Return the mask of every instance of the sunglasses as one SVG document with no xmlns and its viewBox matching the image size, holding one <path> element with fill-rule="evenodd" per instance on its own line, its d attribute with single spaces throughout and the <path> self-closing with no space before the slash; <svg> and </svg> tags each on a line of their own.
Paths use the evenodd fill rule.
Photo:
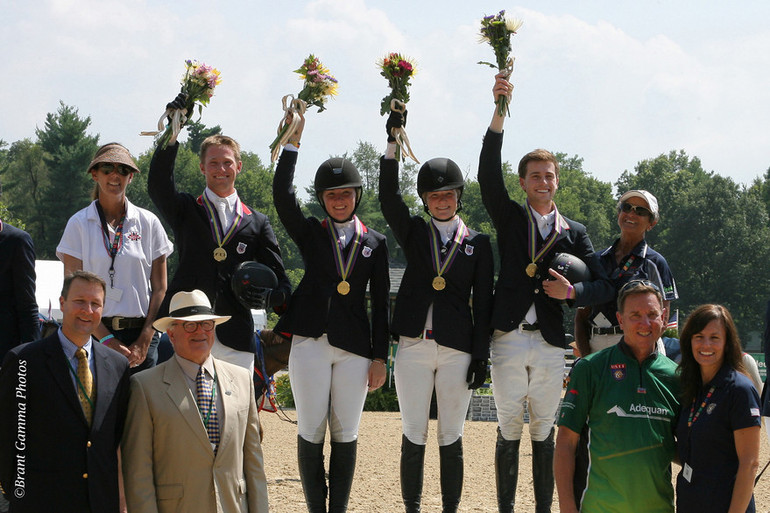
<svg viewBox="0 0 770 513">
<path fill-rule="evenodd" d="M 189 333 L 193 333 L 197 330 L 199 326 L 203 329 L 203 331 L 209 332 L 213 330 L 216 323 L 212 320 L 205 320 L 201 321 L 190 321 L 184 322 L 180 324 L 174 324 L 177 326 L 182 326 L 185 332 Z"/>
<path fill-rule="evenodd" d="M 624 201 L 620 206 L 620 210 L 624 213 L 634 212 L 633 213 L 638 216 L 647 216 L 651 218 L 653 217 L 652 212 L 648 208 L 641 206 L 633 205 Z"/>
<path fill-rule="evenodd" d="M 107 163 L 100 163 L 97 165 L 97 169 L 106 175 L 116 172 L 121 176 L 127 176 L 133 173 L 133 169 L 123 164 Z"/>
<path fill-rule="evenodd" d="M 627 282 L 620 290 L 620 294 L 632 290 L 636 288 L 647 287 L 652 287 L 655 291 L 660 292 L 659 287 L 654 283 L 650 281 L 646 280 L 637 279 Z"/>
</svg>

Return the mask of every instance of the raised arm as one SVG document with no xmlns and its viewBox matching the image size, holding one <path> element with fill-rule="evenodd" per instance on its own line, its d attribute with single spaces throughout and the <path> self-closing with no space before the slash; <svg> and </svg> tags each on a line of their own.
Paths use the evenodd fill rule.
<svg viewBox="0 0 770 513">
<path fill-rule="evenodd" d="M 508 194 L 503 177 L 501 152 L 503 137 L 503 126 L 505 117 L 498 114 L 496 105 L 492 120 L 484 138 L 479 163 L 478 179 L 483 203 L 496 228 L 499 229 L 509 223 L 511 214 L 510 209 L 512 203 Z M 503 94 L 510 96 L 513 87 L 501 73 L 495 76 L 495 84 L 493 90 L 494 99 Z"/>
<path fill-rule="evenodd" d="M 298 154 L 298 150 L 305 123 L 305 117 L 301 115 L 301 121 L 292 139 L 284 148 L 279 158 L 274 177 L 273 186 L 273 195 L 274 203 L 280 219 L 290 236 L 301 249 L 306 228 L 306 218 L 302 212 L 296 196 L 295 186 L 293 182 Z"/>
</svg>

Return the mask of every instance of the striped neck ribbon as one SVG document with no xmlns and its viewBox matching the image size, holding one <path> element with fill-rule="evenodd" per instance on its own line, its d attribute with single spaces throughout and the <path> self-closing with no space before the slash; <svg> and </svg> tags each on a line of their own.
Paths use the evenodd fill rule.
<svg viewBox="0 0 770 513">
<path fill-rule="evenodd" d="M 553 206 L 554 212 L 554 226 L 538 252 L 537 247 L 537 237 L 539 230 L 528 200 L 526 202 L 526 211 L 528 219 L 528 252 L 533 265 L 544 256 L 554 245 L 558 237 L 562 232 L 562 219 L 555 205 Z"/>
<path fill-rule="evenodd" d="M 353 240 L 350 243 L 350 250 L 346 260 L 344 256 L 344 250 L 339 242 L 339 236 L 335 227 L 333 219 L 327 218 L 327 225 L 330 236 L 331 243 L 334 250 L 336 270 L 343 281 L 347 281 L 347 276 L 352 272 L 359 252 L 358 247 L 362 240 L 364 231 L 362 222 L 354 214 L 353 218 L 355 233 Z"/>
<path fill-rule="evenodd" d="M 450 268 L 465 238 L 469 236 L 469 232 L 462 219 L 458 217 L 458 224 L 452 244 L 442 261 L 441 252 L 442 243 L 439 232 L 432 221 L 428 222 L 430 228 L 431 240 L 431 249 L 433 268 L 439 277 Z"/>
</svg>

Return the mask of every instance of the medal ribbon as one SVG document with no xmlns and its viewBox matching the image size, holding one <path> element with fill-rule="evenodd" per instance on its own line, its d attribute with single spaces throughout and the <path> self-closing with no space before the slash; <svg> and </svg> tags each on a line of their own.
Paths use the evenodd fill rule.
<svg viewBox="0 0 770 513">
<path fill-rule="evenodd" d="M 526 204 L 526 209 L 528 220 L 528 251 L 533 265 L 542 257 L 554 246 L 558 235 L 562 234 L 562 219 L 555 205 L 554 206 L 554 226 L 544 244 L 539 251 L 536 251 L 537 243 L 537 234 L 539 231 L 537 224 L 532 214 L 531 208 L 527 199 Z"/>
<path fill-rule="evenodd" d="M 227 233 L 223 234 L 223 229 L 220 225 L 217 211 L 216 210 L 211 202 L 208 198 L 205 192 L 202 194 L 203 204 L 204 204 L 206 213 L 209 218 L 212 229 L 212 234 L 216 242 L 221 249 L 227 242 L 229 242 L 235 232 L 239 227 L 243 218 L 239 211 L 240 200 L 236 198 L 236 215 Z"/>
<path fill-rule="evenodd" d="M 110 287 L 114 289 L 114 276 L 115 274 L 114 263 L 116 256 L 122 247 L 123 242 L 122 238 L 123 228 L 126 217 L 125 212 L 115 230 L 115 235 L 114 240 L 110 244 L 110 236 L 105 214 L 103 209 L 98 200 L 96 202 L 96 208 L 99 215 L 102 227 L 103 243 L 106 250 L 111 259 L 111 262 L 109 270 L 110 282 Z"/>
<path fill-rule="evenodd" d="M 353 216 L 355 232 L 354 238 L 350 243 L 351 248 L 348 254 L 347 260 L 345 260 L 343 250 L 339 243 L 337 231 L 334 226 L 334 222 L 331 218 L 327 218 L 327 224 L 335 257 L 335 263 L 337 271 L 342 280 L 346 281 L 347 277 L 354 267 L 358 253 L 358 246 L 363 236 L 363 225 L 357 217 Z"/>
<path fill-rule="evenodd" d="M 464 239 L 469 236 L 469 231 L 461 218 L 458 218 L 459 222 L 452 245 L 443 261 L 441 259 L 441 240 L 439 232 L 432 221 L 428 223 L 430 228 L 431 238 L 431 248 L 433 268 L 439 277 L 450 268 Z"/>
<path fill-rule="evenodd" d="M 695 410 L 695 400 L 693 400 L 688 418 L 688 429 L 697 420 L 700 414 L 708 402 L 716 388 L 717 387 L 712 385 L 709 390 L 696 413 Z"/>
</svg>

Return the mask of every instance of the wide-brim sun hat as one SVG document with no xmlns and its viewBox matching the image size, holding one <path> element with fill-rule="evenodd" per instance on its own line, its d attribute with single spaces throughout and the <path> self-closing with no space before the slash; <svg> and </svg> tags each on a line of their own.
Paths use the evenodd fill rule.
<svg viewBox="0 0 770 513">
<path fill-rule="evenodd" d="M 190 292 L 186 291 L 177 292 L 171 299 L 169 310 L 169 316 L 158 319 L 153 323 L 153 327 L 160 332 L 165 332 L 174 321 L 193 322 L 208 320 L 212 320 L 218 325 L 230 320 L 231 316 L 219 316 L 215 314 L 212 309 L 208 298 L 205 293 L 199 290 L 194 290 Z"/>
<path fill-rule="evenodd" d="M 87 169 L 88 172 L 101 163 L 109 163 L 122 164 L 132 169 L 133 172 L 140 172 L 140 171 L 130 153 L 126 148 L 119 144 L 115 143 L 110 143 L 100 148 L 97 153 L 93 158 Z"/>
<path fill-rule="evenodd" d="M 657 200 L 655 196 L 646 190 L 630 190 L 623 194 L 618 201 L 618 207 L 624 202 L 633 197 L 639 198 L 643 200 L 647 203 L 648 208 L 652 213 L 655 221 L 659 220 L 659 209 Z"/>
</svg>

